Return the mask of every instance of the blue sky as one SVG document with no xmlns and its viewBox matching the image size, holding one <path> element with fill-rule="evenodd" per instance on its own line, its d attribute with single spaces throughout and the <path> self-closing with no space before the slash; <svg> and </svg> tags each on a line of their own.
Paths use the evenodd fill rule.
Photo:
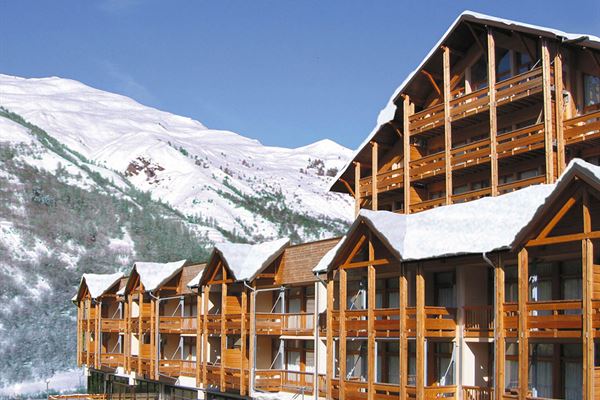
<svg viewBox="0 0 600 400">
<path fill-rule="evenodd" d="M 377 115 L 395 88 L 418 63 L 461 11 L 467 9 L 569 31 L 600 35 L 600 1 L 425 1 L 307 1 L 278 0 L 266 1 L 221 0 L 210 1 L 74 0 L 34 1 L 24 0 L 14 1 L 0 0 L 0 73 L 29 77 L 57 76 L 76 79 L 94 87 L 127 95 L 146 105 L 194 118 L 215 129 L 228 129 L 259 140 L 265 144 L 294 147 L 329 138 L 354 149 L 373 128 Z"/>
</svg>

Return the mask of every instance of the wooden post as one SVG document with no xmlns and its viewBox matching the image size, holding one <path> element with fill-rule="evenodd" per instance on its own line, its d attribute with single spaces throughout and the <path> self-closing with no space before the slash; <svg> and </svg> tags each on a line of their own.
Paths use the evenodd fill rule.
<svg viewBox="0 0 600 400">
<path fill-rule="evenodd" d="M 345 313 L 347 304 L 347 271 L 342 268 L 339 269 L 340 277 L 340 287 L 339 320 L 339 375 L 340 380 L 339 383 L 339 400 L 345 400 L 346 359 L 346 317 Z"/>
<path fill-rule="evenodd" d="M 221 348 L 221 357 L 220 380 L 220 391 L 223 392 L 226 390 L 225 372 L 225 359 L 227 340 L 227 332 L 226 319 L 227 313 L 226 309 L 227 295 L 227 285 L 224 281 L 221 285 L 222 292 L 221 293 L 221 342 L 220 340 Z M 223 274 L 223 279 L 225 279 L 225 274 Z"/>
<path fill-rule="evenodd" d="M 500 255 L 495 268 L 495 278 L 494 282 L 495 286 L 495 294 L 494 299 L 495 303 L 494 328 L 494 351 L 495 375 L 494 379 L 496 398 L 501 399 L 500 395 L 504 392 L 505 384 L 505 360 L 506 338 L 504 327 L 504 312 L 505 290 L 505 274 L 503 262 Z"/>
<path fill-rule="evenodd" d="M 81 356 L 82 348 L 81 344 L 82 330 L 82 304 L 80 300 L 77 304 L 77 366 L 81 368 L 82 362 Z"/>
<path fill-rule="evenodd" d="M 84 306 L 86 309 L 86 330 L 84 338 L 85 359 L 85 363 L 87 367 L 89 367 L 90 355 L 90 348 L 91 338 L 90 325 L 91 317 L 90 319 L 91 311 L 91 306 L 90 299 L 86 298 L 84 301 Z"/>
<path fill-rule="evenodd" d="M 544 110 L 544 125 L 545 141 L 546 183 L 553 183 L 555 178 L 554 171 L 553 140 L 554 136 L 553 133 L 551 87 L 551 76 L 550 57 L 547 39 L 543 38 L 542 41 L 542 61 Z"/>
<path fill-rule="evenodd" d="M 253 397 L 254 380 L 255 362 L 256 350 L 255 346 L 256 330 L 255 324 L 256 306 L 256 292 L 250 292 L 250 327 L 249 350 L 250 355 L 249 360 L 250 379 L 249 386 L 249 395 Z"/>
<path fill-rule="evenodd" d="M 582 241 L 582 275 L 583 291 L 582 295 L 583 303 L 583 329 L 582 333 L 583 355 L 583 398 L 588 399 L 594 398 L 594 332 L 592 324 L 592 305 L 594 274 L 593 245 L 591 240 L 588 238 Z M 584 233 L 589 234 L 591 231 L 591 217 L 588 191 L 584 188 L 583 199 L 583 211 Z"/>
<path fill-rule="evenodd" d="M 126 372 L 131 374 L 131 359 L 132 353 L 131 349 L 132 335 L 132 322 L 131 318 L 132 302 L 132 295 L 128 293 L 126 303 L 127 306 L 126 311 L 126 344 Z"/>
<path fill-rule="evenodd" d="M 333 274 L 330 274 L 327 283 L 327 307 L 326 314 L 327 312 L 326 329 L 327 329 L 326 336 L 327 357 L 326 374 L 326 387 L 327 393 L 326 395 L 327 399 L 331 399 L 333 394 L 332 379 L 334 375 L 334 358 L 335 356 L 333 350 L 333 318 L 334 296 L 334 286 L 335 282 L 333 278 Z"/>
<path fill-rule="evenodd" d="M 563 80 L 562 55 L 559 47 L 554 58 L 555 95 L 556 134 L 557 152 L 557 158 L 558 176 L 560 176 L 566 167 L 565 145 L 564 138 L 564 104 L 563 91 L 564 87 Z"/>
<path fill-rule="evenodd" d="M 378 175 L 377 177 L 378 171 L 378 143 L 374 141 L 371 142 L 372 150 L 372 197 L 372 210 L 378 210 Z"/>
<path fill-rule="evenodd" d="M 361 196 L 360 191 L 360 183 L 361 175 L 360 166 L 360 162 L 356 161 L 354 162 L 355 166 L 355 216 L 359 216 L 358 215 L 360 211 Z"/>
<path fill-rule="evenodd" d="M 410 164 L 411 156 L 410 133 L 410 117 L 412 114 L 412 107 L 409 95 L 404 95 L 403 128 L 403 169 L 404 203 L 404 213 L 409 215 L 410 211 L 411 186 L 410 179 Z"/>
<path fill-rule="evenodd" d="M 444 98 L 444 134 L 445 168 L 445 188 L 446 194 L 445 198 L 446 204 L 452 204 L 452 178 L 451 155 L 452 142 L 451 127 L 451 122 L 450 103 L 451 99 L 450 62 L 450 49 L 446 46 L 442 47 L 443 53 L 443 78 L 444 82 L 443 86 Z"/>
<path fill-rule="evenodd" d="M 144 301 L 143 296 L 143 291 L 138 288 L 138 303 L 139 307 L 138 316 L 138 345 L 137 370 L 137 374 L 141 374 L 142 362 L 142 351 L 141 351 L 143 343 L 143 332 L 142 328 L 143 324 L 142 325 L 143 313 L 143 305 Z"/>
<path fill-rule="evenodd" d="M 496 71 L 495 48 L 495 42 L 492 29 L 488 27 L 487 35 L 488 53 L 488 80 L 489 102 L 490 155 L 491 189 L 492 196 L 498 196 L 498 168 L 497 145 L 497 115 L 496 92 Z"/>
<path fill-rule="evenodd" d="M 408 307 L 408 289 L 406 272 L 406 265 L 402 263 L 400 268 L 399 297 L 399 302 L 400 314 L 399 318 L 400 322 L 400 334 L 399 355 L 400 377 L 399 383 L 400 387 L 400 400 L 406 400 L 407 398 L 406 388 L 408 381 L 408 344 L 406 328 L 406 320 L 407 318 L 406 307 Z"/>
<path fill-rule="evenodd" d="M 150 304 L 150 327 L 149 331 L 150 339 L 150 349 L 149 353 L 150 357 L 150 372 L 149 374 L 152 379 L 154 379 L 155 371 L 156 370 L 155 365 L 156 352 L 155 351 L 155 341 L 156 343 L 155 336 L 156 335 L 155 328 L 155 310 L 156 300 L 151 297 Z"/>
<path fill-rule="evenodd" d="M 425 320 L 426 316 L 425 311 L 425 282 L 422 262 L 417 264 L 416 285 L 416 367 L 416 396 L 417 400 L 424 400 L 425 393 L 424 389 L 426 385 L 425 378 Z"/>
<path fill-rule="evenodd" d="M 246 392 L 246 386 L 245 375 L 247 354 L 247 348 L 246 344 L 247 336 L 246 330 L 247 328 L 246 324 L 247 308 L 247 295 L 246 288 L 242 288 L 241 297 L 241 351 L 240 380 L 240 395 L 245 396 Z"/>
<path fill-rule="evenodd" d="M 519 345 L 518 349 L 519 353 L 519 400 L 526 400 L 528 391 L 528 370 L 529 364 L 528 329 L 528 313 L 527 309 L 529 284 L 528 283 L 529 272 L 528 271 L 528 252 L 525 247 L 518 253 L 518 287 L 519 293 L 518 298 L 519 320 Z"/>
<path fill-rule="evenodd" d="M 196 332 L 196 386 L 200 387 L 202 380 L 201 372 L 202 362 L 202 339 L 203 341 L 202 332 L 202 318 L 203 314 L 202 301 L 201 289 L 198 287 L 198 292 L 196 297 L 197 301 Z"/>
<path fill-rule="evenodd" d="M 375 396 L 373 385 L 376 379 L 375 371 L 376 367 L 376 339 L 374 323 L 375 323 L 375 318 L 374 311 L 376 299 L 376 276 L 375 265 L 369 264 L 367 268 L 368 277 L 367 288 L 367 353 L 368 359 L 367 363 L 368 367 L 368 375 L 367 379 L 368 383 L 368 400 L 374 400 Z M 375 253 L 372 238 L 372 233 L 369 231 L 369 241 L 368 245 L 369 261 L 375 261 Z"/>
<path fill-rule="evenodd" d="M 203 342 L 202 347 L 202 364 L 203 362 L 202 377 L 203 387 L 206 388 L 208 387 L 207 376 L 207 370 L 209 354 L 208 353 L 208 310 L 210 287 L 208 284 L 203 287 L 203 321 L 202 338 Z"/>
<path fill-rule="evenodd" d="M 99 361 L 100 355 L 101 344 L 100 335 L 100 328 L 101 320 L 100 322 L 101 313 L 101 309 L 100 309 L 96 306 L 95 305 L 96 311 L 96 315 L 95 338 L 95 351 L 94 364 L 96 369 L 99 369 L 100 363 L 100 359 Z"/>
</svg>

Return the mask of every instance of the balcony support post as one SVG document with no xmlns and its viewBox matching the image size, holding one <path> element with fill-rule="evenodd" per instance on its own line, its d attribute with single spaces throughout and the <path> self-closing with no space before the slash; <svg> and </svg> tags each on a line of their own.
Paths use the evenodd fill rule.
<svg viewBox="0 0 600 400">
<path fill-rule="evenodd" d="M 450 50 L 447 46 L 442 47 L 443 55 L 444 105 L 444 132 L 445 172 L 445 200 L 446 204 L 451 204 L 452 200 L 452 178 L 451 155 L 452 142 L 451 125 L 451 113 L 450 109 L 451 93 L 451 81 Z"/>
<path fill-rule="evenodd" d="M 494 361 L 495 365 L 494 372 L 495 374 L 494 379 L 495 391 L 497 398 L 501 399 L 500 395 L 504 392 L 505 382 L 505 355 L 506 339 L 504 327 L 504 311 L 505 289 L 505 277 L 503 261 L 501 256 L 499 256 L 494 270 L 495 276 L 494 282 L 495 290 L 494 302 L 495 300 L 494 329 Z"/>
<path fill-rule="evenodd" d="M 426 317 L 425 310 L 425 280 L 422 262 L 417 263 L 416 284 L 416 400 L 425 400 L 425 393 L 424 389 L 426 384 L 425 379 L 425 360 L 426 356 L 425 349 L 425 321 Z"/>
<path fill-rule="evenodd" d="M 82 326 L 82 304 L 80 300 L 77 304 L 77 366 L 81 368 L 82 362 L 81 356 L 82 348 L 81 343 L 81 339 L 83 331 Z"/>
<path fill-rule="evenodd" d="M 86 354 L 86 358 L 85 363 L 87 367 L 89 367 L 90 357 L 90 350 L 91 336 L 90 325 L 91 317 L 90 319 L 91 313 L 91 301 L 88 297 L 84 300 L 86 311 L 86 330 L 84 338 L 84 347 Z"/>
<path fill-rule="evenodd" d="M 340 292 L 339 315 L 339 380 L 339 400 L 345 400 L 345 396 L 346 364 L 346 312 L 345 314 L 347 303 L 347 270 L 341 267 L 339 271 L 340 275 L 339 285 L 340 284 L 339 294 Z"/>
<path fill-rule="evenodd" d="M 131 371 L 131 350 L 132 332 L 131 319 L 132 301 L 132 297 L 129 293 L 125 302 L 125 316 L 126 320 L 125 333 L 125 346 L 126 364 L 125 371 L 130 374 Z"/>
<path fill-rule="evenodd" d="M 408 95 L 404 95 L 403 102 L 403 171 L 404 203 L 404 213 L 409 215 L 410 211 L 411 188 L 410 177 L 410 164 L 411 156 L 410 133 L 410 117 L 414 111 L 414 105 L 412 104 Z"/>
<path fill-rule="evenodd" d="M 245 396 L 246 394 L 246 382 L 245 378 L 246 364 L 247 357 L 246 356 L 247 349 L 246 344 L 247 337 L 246 330 L 247 329 L 246 322 L 247 310 L 246 312 L 247 304 L 247 289 L 244 287 L 241 294 L 241 352 L 240 379 L 240 395 Z"/>
<path fill-rule="evenodd" d="M 139 286 L 138 289 L 138 303 L 139 307 L 138 314 L 138 346 L 137 369 L 137 374 L 141 375 L 142 364 L 142 360 L 141 349 L 143 342 L 143 332 L 142 328 L 143 310 L 144 299 L 143 298 L 143 292 Z M 141 282 L 140 285 L 141 287 Z"/>
<path fill-rule="evenodd" d="M 374 264 L 369 264 L 367 268 L 368 277 L 367 288 L 367 293 L 368 297 L 367 302 L 367 340 L 368 376 L 367 381 L 368 379 L 368 400 L 374 400 L 375 396 L 373 385 L 376 379 L 376 353 L 375 317 L 374 312 L 376 297 L 376 273 Z M 369 261 L 375 260 L 375 252 L 373 243 L 373 239 L 371 231 L 369 231 L 368 253 Z"/>
<path fill-rule="evenodd" d="M 400 314 L 399 319 L 400 323 L 399 338 L 400 339 L 399 350 L 400 377 L 399 381 L 400 389 L 400 400 L 406 400 L 407 398 L 406 388 L 408 381 L 408 344 L 406 328 L 406 320 L 407 318 L 406 307 L 408 307 L 408 294 L 407 289 L 408 289 L 406 273 L 406 265 L 402 262 L 400 269 L 399 294 L 399 302 Z"/>
<path fill-rule="evenodd" d="M 326 380 L 326 391 L 327 389 L 326 398 L 331 399 L 333 394 L 332 379 L 334 375 L 334 364 L 333 339 L 333 318 L 334 296 L 334 286 L 335 282 L 332 273 L 328 273 L 329 276 L 327 282 L 327 307 L 326 311 L 327 315 L 326 324 L 326 345 L 327 349 Z"/>
<path fill-rule="evenodd" d="M 256 365 L 255 367 L 256 353 L 256 287 L 253 283 L 253 289 L 250 295 L 250 312 L 249 351 L 249 376 L 248 393 L 250 397 L 254 396 L 255 384 L 255 373 Z"/>
<path fill-rule="evenodd" d="M 554 169 L 553 129 L 552 114 L 551 74 L 550 55 L 548 40 L 544 38 L 542 40 L 542 76 L 543 88 L 544 110 L 544 122 L 545 144 L 545 155 L 546 183 L 553 183 L 555 178 Z"/>
<path fill-rule="evenodd" d="M 489 108 L 489 119 L 490 141 L 490 167 L 491 177 L 490 181 L 491 189 L 491 196 L 498 196 L 498 167 L 497 144 L 497 115 L 496 92 L 496 70 L 495 47 L 495 41 L 492 29 L 488 26 L 487 35 L 488 71 Z"/>
<path fill-rule="evenodd" d="M 594 274 L 594 260 L 593 245 L 591 239 L 587 238 L 582 240 L 582 264 L 583 300 L 583 330 L 582 334 L 583 350 L 583 398 L 590 399 L 594 398 L 594 333 L 592 323 L 592 305 Z M 588 189 L 584 189 L 583 198 L 583 211 L 584 233 L 588 234 L 592 231 L 591 224 L 591 219 Z"/>
<path fill-rule="evenodd" d="M 226 389 L 225 372 L 225 359 L 227 340 L 227 327 L 226 320 L 227 312 L 226 308 L 227 298 L 227 285 L 224 281 L 221 285 L 221 337 L 220 343 L 221 357 L 220 380 L 220 391 L 224 393 Z M 225 270 L 223 267 L 223 280 L 226 280 L 226 275 Z"/>
<path fill-rule="evenodd" d="M 196 324 L 196 369 L 195 374 L 196 382 L 196 386 L 200 387 L 202 379 L 201 375 L 202 357 L 202 341 L 203 339 L 201 325 L 202 327 L 202 318 L 203 314 L 201 289 L 199 287 L 196 298 L 197 304 L 196 311 L 197 309 Z"/>
<path fill-rule="evenodd" d="M 359 215 L 361 205 L 360 180 L 361 179 L 360 162 L 356 161 L 354 161 L 355 169 L 355 190 L 354 188 L 355 194 L 355 217 Z"/>
<path fill-rule="evenodd" d="M 563 92 L 564 88 L 563 79 L 562 56 L 559 45 L 557 49 L 554 59 L 555 96 L 556 133 L 557 153 L 557 158 L 558 176 L 560 176 L 564 170 L 566 166 L 564 132 L 564 103 Z"/>
<path fill-rule="evenodd" d="M 208 307 L 210 287 L 208 284 L 202 287 L 203 292 L 202 299 L 203 303 L 202 314 L 203 314 L 202 345 L 202 362 L 203 366 L 202 371 L 202 379 L 203 387 L 206 389 L 208 385 L 207 380 L 208 353 Z"/>
<path fill-rule="evenodd" d="M 378 144 L 375 140 L 371 142 L 372 150 L 372 174 L 371 172 L 372 180 L 372 197 L 371 195 L 372 210 L 377 210 L 378 208 L 378 148 Z"/>
<path fill-rule="evenodd" d="M 528 266 L 528 251 L 524 247 L 518 254 L 518 290 L 519 330 L 518 356 L 519 376 L 519 400 L 526 400 L 528 392 L 528 364 L 529 360 L 528 331 L 528 313 L 527 309 L 529 285 L 528 282 L 529 275 Z"/>
</svg>

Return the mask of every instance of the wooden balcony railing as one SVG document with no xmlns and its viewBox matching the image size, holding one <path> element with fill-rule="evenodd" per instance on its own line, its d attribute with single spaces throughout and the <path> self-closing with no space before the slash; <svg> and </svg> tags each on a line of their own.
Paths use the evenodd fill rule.
<svg viewBox="0 0 600 400">
<path fill-rule="evenodd" d="M 103 400 L 107 399 L 108 395 L 106 394 L 70 394 L 66 395 L 49 395 L 48 398 L 50 400 Z"/>
<path fill-rule="evenodd" d="M 220 376 L 221 368 L 220 364 L 208 364 L 206 367 L 206 374 L 207 386 L 210 388 L 218 388 L 220 385 Z"/>
<path fill-rule="evenodd" d="M 403 187 L 403 168 L 401 167 L 395 169 L 377 174 L 377 187 L 379 192 L 383 192 Z M 361 196 L 368 196 L 372 195 L 372 177 L 368 176 L 360 180 L 360 190 Z"/>
<path fill-rule="evenodd" d="M 453 195 L 452 200 L 453 203 L 461 203 L 474 200 L 491 195 L 491 187 L 485 187 L 480 189 L 472 190 L 462 193 Z"/>
<path fill-rule="evenodd" d="M 364 400 L 368 398 L 368 394 L 367 390 L 368 388 L 368 384 L 366 381 L 362 381 L 354 379 L 349 380 L 347 378 L 344 383 L 345 385 L 345 398 L 349 400 Z"/>
<path fill-rule="evenodd" d="M 432 337 L 454 337 L 456 333 L 456 308 L 441 307 L 425 306 L 425 312 L 426 316 L 425 323 L 425 335 Z"/>
<path fill-rule="evenodd" d="M 159 373 L 173 377 L 185 376 L 194 377 L 196 372 L 197 364 L 196 366 L 196 361 L 190 360 L 168 360 L 162 359 L 158 361 L 159 365 Z"/>
<path fill-rule="evenodd" d="M 498 185 L 498 190 L 500 194 L 502 194 L 510 192 L 521 189 L 525 187 L 531 186 L 536 184 L 540 184 L 545 182 L 545 177 L 542 175 L 524 179 L 503 184 Z"/>
<path fill-rule="evenodd" d="M 529 336 L 533 337 L 548 338 L 559 338 L 581 337 L 582 327 L 582 301 L 562 300 L 560 301 L 549 301 L 527 302 Z"/>
<path fill-rule="evenodd" d="M 501 107 L 507 104 L 524 98 L 542 92 L 543 88 L 542 79 L 542 68 L 541 67 L 525 72 L 495 84 L 496 92 L 497 106 Z M 450 102 L 450 117 L 451 121 L 456 121 L 485 111 L 489 109 L 489 92 L 488 88 L 484 88 L 465 94 L 464 91 L 457 92 L 458 96 L 454 97 Z M 444 104 L 438 104 L 409 116 L 410 134 L 412 135 L 421 133 L 430 130 L 444 126 Z"/>
<path fill-rule="evenodd" d="M 592 327 L 594 331 L 595 335 L 596 338 L 600 338 L 600 300 L 593 300 L 592 303 Z M 600 380 L 596 381 L 600 383 Z"/>
<path fill-rule="evenodd" d="M 450 399 L 455 400 L 457 397 L 457 386 L 428 386 L 424 388 L 424 396 L 425 400 L 444 399 Z M 416 387 L 412 386 L 407 386 L 406 391 L 409 399 L 416 399 Z"/>
<path fill-rule="evenodd" d="M 399 398 L 401 391 L 400 385 L 396 384 L 386 383 L 373 383 L 373 389 L 375 393 L 375 398 L 379 400 L 379 399 L 384 400 L 395 400 Z"/>
<path fill-rule="evenodd" d="M 207 321 L 207 330 L 212 333 L 219 332 L 221 329 L 221 315 L 220 313 L 218 314 L 210 314 L 206 315 Z"/>
<path fill-rule="evenodd" d="M 394 308 L 383 308 L 381 309 L 375 309 L 374 312 L 375 319 L 374 323 L 374 327 L 377 337 L 398 337 L 400 332 L 400 318 L 399 320 L 400 309 Z"/>
<path fill-rule="evenodd" d="M 472 386 L 463 386 L 463 400 L 494 400 L 494 389 L 492 388 Z"/>
<path fill-rule="evenodd" d="M 104 332 L 123 332 L 125 329 L 125 320 L 121 319 L 110 319 L 106 318 L 105 320 L 104 317 L 101 321 L 101 330 Z"/>
<path fill-rule="evenodd" d="M 410 208 L 413 213 L 444 205 L 445 203 L 445 198 L 443 197 L 439 197 L 439 198 L 427 200 L 413 204 L 412 203 Z"/>
<path fill-rule="evenodd" d="M 362 336 L 366 334 L 367 330 L 367 310 L 345 310 L 345 324 L 346 332 L 348 336 Z"/>
<path fill-rule="evenodd" d="M 490 152 L 490 146 L 491 140 L 487 138 L 456 147 L 451 150 L 451 163 L 453 170 L 456 170 L 481 164 L 485 162 L 489 162 Z"/>
<path fill-rule="evenodd" d="M 224 317 L 226 321 L 225 323 L 226 329 L 228 333 L 237 334 L 241 333 L 242 319 L 242 314 L 226 314 Z"/>
<path fill-rule="evenodd" d="M 256 330 L 257 334 L 276 335 L 313 335 L 314 315 L 311 313 L 256 313 Z"/>
<path fill-rule="evenodd" d="M 100 356 L 100 364 L 111 368 L 115 368 L 120 366 L 124 366 L 124 354 L 120 353 L 101 353 Z"/>
<path fill-rule="evenodd" d="M 159 328 L 161 332 L 166 333 L 197 333 L 197 316 L 187 316 L 183 317 L 179 316 L 159 316 Z"/>
<path fill-rule="evenodd" d="M 445 153 L 442 151 L 413 160 L 410 163 L 410 169 L 409 173 L 411 181 L 423 179 L 431 177 L 445 173 Z"/>
<path fill-rule="evenodd" d="M 303 393 L 307 395 L 312 394 L 314 389 L 314 372 L 283 370 L 257 370 L 255 373 L 255 388 L 261 390 L 269 392 L 278 392 Z"/>
<path fill-rule="evenodd" d="M 499 134 L 497 137 L 497 150 L 498 158 L 500 159 L 534 150 L 543 149 L 545 145 L 544 124 L 540 123 L 522 128 L 506 133 Z"/>
<path fill-rule="evenodd" d="M 504 327 L 505 333 L 507 337 L 517 337 L 519 325 L 518 324 L 519 315 L 518 308 L 518 303 L 504 303 L 503 305 L 504 313 L 503 317 L 504 321 Z"/>
<path fill-rule="evenodd" d="M 492 306 L 472 306 L 470 307 L 464 307 L 465 318 L 464 333 L 465 337 L 492 337 L 494 332 L 494 314 Z"/>
<path fill-rule="evenodd" d="M 600 109 L 565 121 L 564 124 L 564 137 L 566 145 L 571 145 L 579 142 L 588 141 L 600 137 Z"/>
</svg>

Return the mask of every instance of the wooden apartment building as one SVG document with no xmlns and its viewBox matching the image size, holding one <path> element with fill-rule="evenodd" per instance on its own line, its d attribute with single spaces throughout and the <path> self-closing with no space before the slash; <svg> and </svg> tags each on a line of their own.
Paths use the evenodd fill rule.
<svg viewBox="0 0 600 400">
<path fill-rule="evenodd" d="M 291 246 L 286 239 L 256 244 L 217 244 L 205 265 L 136 263 L 128 277 L 85 274 L 78 293 L 78 362 L 90 368 L 90 390 L 139 394 L 169 398 L 320 398 L 346 400 L 405 399 L 519 400 L 600 398 L 600 166 L 600 38 L 576 35 L 465 11 L 461 14 L 413 73 L 408 76 L 379 116 L 377 125 L 333 183 L 331 190 L 348 193 L 355 198 L 356 218 L 345 237 Z"/>
</svg>

